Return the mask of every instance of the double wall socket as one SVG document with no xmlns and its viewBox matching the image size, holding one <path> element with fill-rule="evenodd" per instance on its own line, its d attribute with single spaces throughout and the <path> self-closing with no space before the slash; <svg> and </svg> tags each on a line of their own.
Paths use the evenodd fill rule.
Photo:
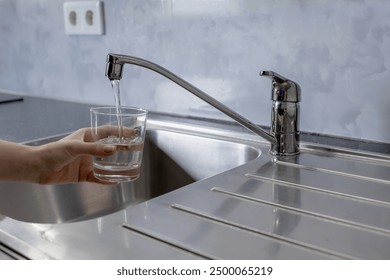
<svg viewBox="0 0 390 280">
<path fill-rule="evenodd" d="M 65 33 L 71 35 L 100 35 L 104 34 L 104 7 L 102 1 L 73 1 L 71 2 L 65 2 L 63 5 L 64 16 L 65 26 Z"/>
</svg>

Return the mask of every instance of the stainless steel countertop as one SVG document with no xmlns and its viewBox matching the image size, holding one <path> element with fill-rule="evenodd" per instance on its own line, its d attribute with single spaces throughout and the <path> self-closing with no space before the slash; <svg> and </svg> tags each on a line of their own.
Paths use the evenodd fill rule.
<svg viewBox="0 0 390 280">
<path fill-rule="evenodd" d="M 29 258 L 36 259 L 390 259 L 390 159 L 389 155 L 334 148 L 303 143 L 301 156 L 293 158 L 276 160 L 267 154 L 268 144 L 255 136 L 241 131 L 232 131 L 229 125 L 199 122 L 193 121 L 188 127 L 189 132 L 196 125 L 211 133 L 243 140 L 262 152 L 260 156 L 245 164 L 214 176 L 201 180 L 174 191 L 137 205 L 132 205 L 123 210 L 103 217 L 75 223 L 54 225 L 25 223 L 6 218 L 0 220 L 0 242 Z"/>
<path fill-rule="evenodd" d="M 371 158 L 327 151 L 310 151 L 302 152 L 298 158 L 272 162 L 268 156 L 263 156 L 236 169 L 192 185 L 133 208 L 131 214 L 133 218 L 124 223 L 125 228 L 172 244 L 178 247 L 189 249 L 208 258 L 239 259 L 390 259 L 390 183 L 389 162 L 387 158 L 375 160 Z"/>
</svg>

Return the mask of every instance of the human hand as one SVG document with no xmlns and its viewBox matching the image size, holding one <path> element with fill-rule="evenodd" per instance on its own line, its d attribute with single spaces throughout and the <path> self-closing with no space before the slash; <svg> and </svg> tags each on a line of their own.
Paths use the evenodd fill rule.
<svg viewBox="0 0 390 280">
<path fill-rule="evenodd" d="M 115 146 L 107 145 L 97 142 L 93 142 L 91 130 L 90 128 L 83 128 L 58 141 L 36 147 L 36 154 L 38 158 L 37 170 L 38 178 L 36 178 L 37 183 L 44 184 L 59 184 L 83 182 L 93 182 L 103 184 L 112 184 L 114 183 L 102 181 L 94 177 L 92 164 L 93 160 L 93 156 L 110 156 L 116 152 Z"/>
</svg>

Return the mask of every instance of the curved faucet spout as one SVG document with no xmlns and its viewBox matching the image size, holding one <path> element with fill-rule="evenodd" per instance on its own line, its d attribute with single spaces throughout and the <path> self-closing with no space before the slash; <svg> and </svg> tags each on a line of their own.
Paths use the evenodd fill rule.
<svg viewBox="0 0 390 280">
<path fill-rule="evenodd" d="M 107 54 L 106 75 L 110 80 L 120 80 L 122 77 L 122 73 L 124 64 L 131 64 L 146 68 L 156 72 L 164 76 L 190 92 L 196 96 L 209 104 L 227 115 L 245 127 L 273 144 L 277 142 L 276 138 L 258 126 L 226 106 L 188 82 L 169 71 L 161 66 L 147 60 L 136 57 L 118 54 Z"/>
</svg>

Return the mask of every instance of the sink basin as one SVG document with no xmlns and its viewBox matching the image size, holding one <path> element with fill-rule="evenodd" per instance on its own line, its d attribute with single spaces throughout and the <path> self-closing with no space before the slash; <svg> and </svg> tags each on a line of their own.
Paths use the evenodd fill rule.
<svg viewBox="0 0 390 280">
<path fill-rule="evenodd" d="M 60 185 L 42 185 L 13 182 L 0 182 L 0 214 L 22 221 L 38 223 L 61 223 L 79 221 L 94 218 L 120 210 L 131 204 L 145 201 L 194 182 L 211 176 L 243 164 L 256 158 L 261 154 L 260 149 L 241 139 L 216 136 L 209 132 L 205 133 L 200 130 L 192 131 L 191 127 L 187 127 L 185 131 L 181 129 L 173 128 L 172 123 L 168 128 L 163 125 L 153 125 L 153 121 L 148 121 L 148 125 L 144 150 L 143 165 L 140 178 L 136 181 L 112 186 L 106 186 L 88 183 Z M 30 145 L 39 145 L 60 139 L 58 136 L 28 143 Z"/>
</svg>

